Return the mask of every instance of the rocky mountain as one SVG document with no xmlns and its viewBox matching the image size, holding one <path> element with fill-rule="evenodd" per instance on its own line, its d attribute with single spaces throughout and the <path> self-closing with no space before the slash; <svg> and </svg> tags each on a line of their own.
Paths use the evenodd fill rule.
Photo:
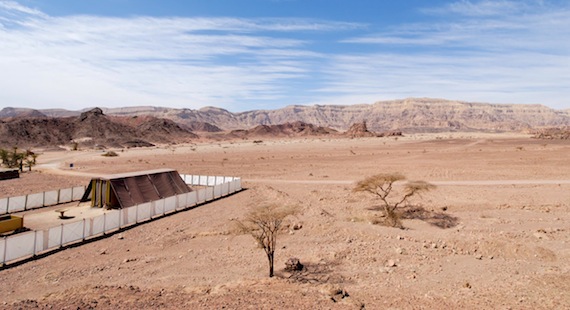
<svg viewBox="0 0 570 310">
<path fill-rule="evenodd" d="M 56 118 L 52 117 L 32 117 L 16 116 L 0 120 L 0 147 L 10 147 L 16 145 L 20 147 L 42 147 L 49 146 L 56 147 L 62 145 L 70 146 L 74 141 L 80 145 L 89 147 L 97 145 L 111 147 L 124 147 L 151 146 L 155 143 L 165 143 L 188 142 L 199 137 L 198 136 L 169 119 L 162 119 L 150 116 L 145 117 L 140 120 L 134 121 L 128 118 L 110 117 L 104 114 L 101 109 L 95 108 L 77 116 Z"/>
<path fill-rule="evenodd" d="M 3 119 L 17 117 L 45 117 L 46 115 L 39 111 L 34 109 L 8 107 L 1 110 L 0 111 L 0 119 Z"/>
<path fill-rule="evenodd" d="M 338 134 L 338 131 L 328 128 L 305 123 L 299 121 L 295 122 L 275 125 L 260 125 L 248 130 L 233 130 L 227 135 L 230 137 L 244 138 L 255 137 L 290 137 L 313 136 L 331 135 Z"/>
<path fill-rule="evenodd" d="M 368 129 L 374 132 L 383 132 L 397 130 L 408 132 L 469 131 L 528 131 L 535 128 L 570 126 L 570 110 L 555 110 L 542 105 L 473 103 L 469 102 L 427 98 L 410 98 L 400 100 L 382 101 L 373 104 L 343 105 L 290 106 L 275 110 L 258 110 L 235 113 L 215 107 L 205 107 L 198 110 L 155 107 L 132 107 L 103 109 L 104 114 L 120 116 L 134 116 L 151 115 L 157 117 L 170 119 L 179 124 L 189 127 L 196 123 L 206 123 L 227 130 L 246 129 L 261 125 L 272 125 L 299 122 L 345 131 L 353 124 L 367 122 Z M 51 116 L 69 115 L 69 111 L 64 113 L 60 110 L 39 110 L 45 114 Z"/>
</svg>

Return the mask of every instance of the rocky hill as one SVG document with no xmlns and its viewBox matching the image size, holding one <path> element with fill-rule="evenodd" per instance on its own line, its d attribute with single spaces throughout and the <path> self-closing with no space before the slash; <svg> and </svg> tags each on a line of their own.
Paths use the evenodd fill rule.
<svg viewBox="0 0 570 310">
<path fill-rule="evenodd" d="M 187 126 L 198 123 L 205 123 L 226 130 L 246 129 L 261 125 L 273 125 L 298 122 L 345 131 L 353 124 L 367 122 L 368 129 L 374 132 L 383 132 L 397 130 L 407 132 L 470 131 L 527 131 L 538 128 L 570 126 L 570 110 L 555 110 L 541 105 L 472 103 L 468 102 L 426 98 L 410 98 L 400 100 L 382 101 L 371 104 L 345 105 L 290 106 L 275 110 L 258 110 L 234 113 L 216 107 L 206 107 L 198 110 L 155 107 L 134 107 L 103 109 L 104 114 L 129 117 L 147 115 L 170 119 L 179 124 Z M 40 110 L 44 115 L 53 116 L 68 115 L 74 112 L 58 110 Z M 77 116 L 81 112 L 75 112 Z"/>
<path fill-rule="evenodd" d="M 274 125 L 260 125 L 248 130 L 233 130 L 227 135 L 230 137 L 244 138 L 255 137 L 289 137 L 312 136 L 333 135 L 339 133 L 336 130 L 329 128 L 318 126 L 297 121 L 297 122 Z"/>
<path fill-rule="evenodd" d="M 13 116 L 0 120 L 0 147 L 9 147 L 13 146 L 26 147 L 47 147 L 69 146 L 76 142 L 83 146 L 129 147 L 140 146 L 151 146 L 155 143 L 167 143 L 188 142 L 199 137 L 190 131 L 181 127 L 172 120 L 153 117 L 145 117 L 135 121 L 131 118 L 110 117 L 104 114 L 101 109 L 96 108 L 76 116 L 56 118 L 43 116 L 37 117 Z"/>
</svg>

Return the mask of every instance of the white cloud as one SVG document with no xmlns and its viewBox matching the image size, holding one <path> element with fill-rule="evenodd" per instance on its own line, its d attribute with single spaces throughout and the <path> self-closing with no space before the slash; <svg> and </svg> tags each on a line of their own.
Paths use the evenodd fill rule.
<svg viewBox="0 0 570 310">
<path fill-rule="evenodd" d="M 307 73 L 307 62 L 321 55 L 304 48 L 308 43 L 286 34 L 290 32 L 307 32 L 353 29 L 359 24 L 298 19 L 182 18 L 168 18 L 142 17 L 126 18 L 85 16 L 52 17 L 12 2 L 2 1 L 0 7 L 3 11 L 0 30 L 0 82 L 6 89 L 0 95 L 1 106 L 27 106 L 41 108 L 58 106 L 71 109 L 90 106 L 160 105 L 195 108 L 211 105 L 240 109 L 239 104 L 246 101 L 275 100 L 286 96 L 285 81 L 303 78 Z M 25 15 L 10 15 L 14 10 Z"/>
<path fill-rule="evenodd" d="M 566 88 L 570 83 L 570 40 L 570 8 L 566 6 L 535 5 L 531 2 L 493 1 L 460 1 L 438 8 L 423 10 L 432 18 L 429 22 L 397 25 L 384 32 L 373 35 L 367 34 L 368 28 L 361 24 L 309 19 L 278 19 L 135 17 L 125 18 L 81 15 L 54 17 L 11 1 L 0 1 L 0 82 L 3 88 L 0 94 L 0 107 L 17 106 L 78 109 L 93 106 L 117 106 L 150 105 L 195 108 L 211 105 L 237 111 L 254 108 L 275 108 L 290 104 L 322 103 L 352 104 L 407 97 L 433 97 L 492 102 L 519 103 L 543 103 L 557 108 L 570 107 Z M 322 43 L 318 35 L 327 30 L 327 38 L 334 36 L 339 41 Z M 363 35 L 343 39 L 341 35 L 355 32 Z"/>
<path fill-rule="evenodd" d="M 369 97 L 376 95 L 380 97 L 389 94 L 395 98 L 412 96 L 421 97 L 458 98 L 465 100 L 511 103 L 541 103 L 560 108 L 570 106 L 566 84 L 570 85 L 570 62 L 568 58 L 570 51 L 570 7 L 531 6 L 531 2 L 493 1 L 460 1 L 441 8 L 426 10 L 441 15 L 437 22 L 402 25 L 384 33 L 362 36 L 344 40 L 345 44 L 365 44 L 379 47 L 388 52 L 375 52 L 351 56 L 338 56 L 330 63 L 329 76 L 335 76 L 327 88 L 322 89 L 323 93 L 336 91 L 340 94 L 349 94 L 355 90 Z M 463 18 L 456 18 L 460 12 Z"/>
<path fill-rule="evenodd" d="M 460 1 L 450 3 L 442 7 L 436 8 L 424 9 L 423 12 L 433 14 L 447 14 L 451 13 L 466 16 L 480 17 L 491 16 L 496 16 L 515 13 L 522 11 L 528 7 L 524 1 L 492 0 L 474 1 L 462 0 Z"/>
</svg>

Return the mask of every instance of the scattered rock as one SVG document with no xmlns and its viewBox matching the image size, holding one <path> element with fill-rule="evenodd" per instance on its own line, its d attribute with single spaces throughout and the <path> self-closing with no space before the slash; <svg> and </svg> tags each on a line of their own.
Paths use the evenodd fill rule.
<svg viewBox="0 0 570 310">
<path fill-rule="evenodd" d="M 482 260 L 483 256 L 481 254 L 477 254 L 476 256 L 475 254 L 475 258 L 479 260 Z"/>
<path fill-rule="evenodd" d="M 285 264 L 286 265 L 285 270 L 288 271 L 299 271 L 303 270 L 304 266 L 300 261 L 298 258 L 292 257 L 287 260 Z"/>
<path fill-rule="evenodd" d="M 397 265 L 395 260 L 391 259 L 386 262 L 386 267 L 396 267 Z"/>
<path fill-rule="evenodd" d="M 338 302 L 345 298 L 347 298 L 350 296 L 348 292 L 344 289 L 340 287 L 329 284 L 330 285 L 325 285 L 321 290 L 324 294 L 330 297 L 333 302 Z"/>
</svg>

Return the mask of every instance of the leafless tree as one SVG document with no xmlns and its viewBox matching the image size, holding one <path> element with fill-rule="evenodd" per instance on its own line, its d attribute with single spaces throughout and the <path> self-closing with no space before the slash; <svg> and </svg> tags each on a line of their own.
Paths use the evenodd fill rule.
<svg viewBox="0 0 570 310">
<path fill-rule="evenodd" d="M 240 232 L 250 234 L 258 244 L 266 253 L 269 265 L 269 277 L 274 277 L 274 259 L 277 242 L 277 237 L 283 227 L 286 217 L 293 215 L 297 213 L 297 207 L 288 207 L 276 205 L 259 206 L 249 212 L 243 221 L 237 221 Z"/>
<path fill-rule="evenodd" d="M 365 179 L 358 182 L 353 190 L 356 192 L 367 192 L 372 194 L 381 200 L 383 209 L 388 220 L 388 224 L 394 227 L 403 227 L 397 213 L 397 209 L 402 206 L 412 197 L 428 191 L 434 189 L 435 185 L 429 183 L 424 181 L 408 181 L 403 187 L 403 191 L 396 193 L 394 188 L 395 182 L 402 182 L 406 180 L 405 176 L 399 173 L 388 173 L 384 174 L 379 174 L 365 178 Z"/>
</svg>

